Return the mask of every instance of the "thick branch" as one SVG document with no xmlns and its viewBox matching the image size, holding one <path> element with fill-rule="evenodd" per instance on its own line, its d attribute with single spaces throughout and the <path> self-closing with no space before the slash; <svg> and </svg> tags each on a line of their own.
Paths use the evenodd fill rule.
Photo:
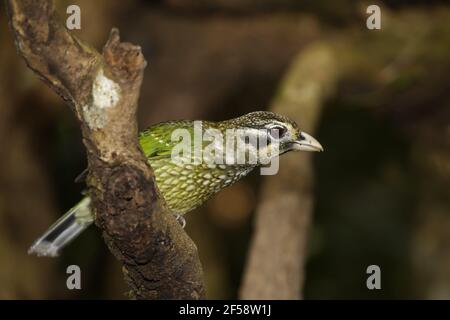
<svg viewBox="0 0 450 320">
<path fill-rule="evenodd" d="M 132 296 L 136 298 L 196 299 L 204 297 L 202 271 L 195 245 L 167 210 L 155 186 L 153 173 L 140 148 L 137 139 L 136 111 L 140 88 L 146 63 L 139 47 L 128 43 L 121 43 L 118 31 L 113 29 L 102 55 L 77 39 L 65 28 L 58 18 L 52 1 L 37 0 L 9 1 L 7 3 L 10 22 L 19 52 L 33 71 L 70 104 L 81 124 L 84 142 L 87 150 L 90 176 L 88 182 L 98 225 L 102 230 L 106 243 L 115 256 L 123 263 L 125 278 L 132 290 Z"/>
<path fill-rule="evenodd" d="M 280 170 L 277 176 L 269 177 L 263 186 L 262 201 L 257 210 L 254 233 L 240 294 L 242 299 L 298 299 L 302 297 L 302 289 L 304 278 L 304 265 L 306 257 L 306 245 L 307 233 L 311 218 L 313 205 L 313 169 L 311 163 L 311 154 L 305 154 L 291 153 L 280 159 Z M 301 129 L 308 133 L 313 133 L 319 118 L 323 102 L 333 89 L 335 84 L 337 71 L 334 65 L 334 55 L 330 47 L 324 44 L 314 44 L 299 55 L 293 63 L 285 80 L 282 84 L 280 94 L 274 101 L 273 111 L 286 115 L 298 122 Z"/>
</svg>

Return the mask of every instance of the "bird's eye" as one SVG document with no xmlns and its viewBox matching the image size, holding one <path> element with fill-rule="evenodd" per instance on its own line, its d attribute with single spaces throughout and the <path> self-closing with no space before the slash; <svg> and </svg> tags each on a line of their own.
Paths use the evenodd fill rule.
<svg viewBox="0 0 450 320">
<path fill-rule="evenodd" d="M 281 138 L 287 133 L 287 129 L 285 127 L 281 126 L 274 126 L 269 129 L 269 135 L 273 138 Z"/>
</svg>

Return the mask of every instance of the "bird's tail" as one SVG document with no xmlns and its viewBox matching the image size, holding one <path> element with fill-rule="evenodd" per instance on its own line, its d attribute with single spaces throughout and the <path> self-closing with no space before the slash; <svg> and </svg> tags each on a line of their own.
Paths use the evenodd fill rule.
<svg viewBox="0 0 450 320">
<path fill-rule="evenodd" d="M 86 197 L 66 213 L 59 219 L 39 238 L 33 244 L 28 251 L 28 254 L 35 254 L 38 256 L 45 256 L 54 257 L 58 256 L 59 252 L 63 248 L 79 235 L 84 230 L 93 223 L 94 219 L 90 206 L 91 201 L 90 197 Z"/>
</svg>

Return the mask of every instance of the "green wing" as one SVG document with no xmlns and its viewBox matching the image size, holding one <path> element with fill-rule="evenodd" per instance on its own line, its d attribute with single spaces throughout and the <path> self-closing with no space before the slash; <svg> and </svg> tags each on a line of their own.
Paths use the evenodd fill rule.
<svg viewBox="0 0 450 320">
<path fill-rule="evenodd" d="M 139 135 L 139 142 L 147 158 L 151 160 L 156 159 L 170 158 L 174 146 L 180 142 L 176 141 L 172 141 L 172 133 L 174 129 L 183 128 L 188 129 L 192 136 L 193 128 L 193 121 L 169 121 L 154 125 L 143 131 Z M 86 169 L 74 179 L 76 183 L 84 182 L 88 173 L 88 169 Z"/>
<path fill-rule="evenodd" d="M 187 129 L 192 137 L 193 127 L 193 121 L 170 121 L 154 125 L 143 131 L 139 135 L 139 141 L 145 154 L 148 159 L 159 159 L 171 157 L 172 149 L 181 141 L 172 141 L 172 134 L 175 129 Z"/>
</svg>

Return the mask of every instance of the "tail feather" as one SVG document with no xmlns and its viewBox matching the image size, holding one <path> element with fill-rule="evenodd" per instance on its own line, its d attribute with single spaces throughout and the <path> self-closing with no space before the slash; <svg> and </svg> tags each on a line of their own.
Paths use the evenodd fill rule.
<svg viewBox="0 0 450 320">
<path fill-rule="evenodd" d="M 89 226 L 91 225 L 94 219 L 90 209 L 90 203 L 91 201 L 89 197 L 86 197 L 59 219 L 39 238 L 33 244 L 28 251 L 28 254 L 35 254 L 38 256 L 44 256 L 55 257 L 59 255 L 60 250 L 67 245 Z"/>
</svg>

